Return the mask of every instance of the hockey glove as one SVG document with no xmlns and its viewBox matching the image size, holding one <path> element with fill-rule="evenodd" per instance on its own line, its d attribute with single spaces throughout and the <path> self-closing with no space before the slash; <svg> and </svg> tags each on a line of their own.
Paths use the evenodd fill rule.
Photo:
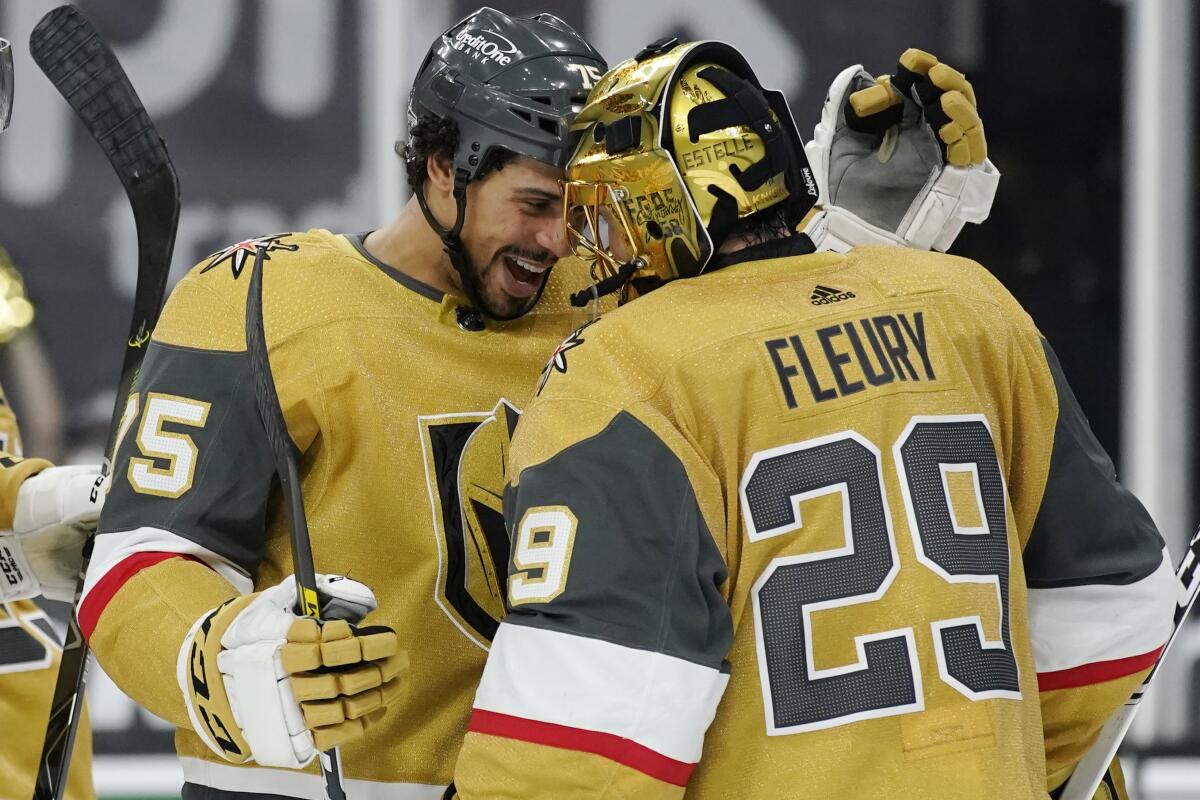
<svg viewBox="0 0 1200 800">
<path fill-rule="evenodd" d="M 0 566 L 6 579 L 0 582 L 0 602 L 43 595 L 49 599 L 72 602 L 82 563 L 82 552 L 88 533 L 95 528 L 105 497 L 104 487 L 99 487 L 100 466 L 49 467 L 25 480 L 19 487 L 15 507 L 12 532 L 0 535 Z"/>
<path fill-rule="evenodd" d="M 374 595 L 364 584 L 338 576 L 316 576 L 324 621 L 298 616 L 296 584 L 292 577 L 266 590 L 231 600 L 202 616 L 192 628 L 181 647 L 177 676 L 193 728 L 210 749 L 230 762 L 241 763 L 251 759 L 263 766 L 299 768 L 308 764 L 317 753 L 359 738 L 369 725 L 379 720 L 399 693 L 398 673 L 407 665 L 407 654 L 399 653 L 396 633 L 384 626 L 358 628 L 354 625 L 377 606 Z"/>
<path fill-rule="evenodd" d="M 923 51 L 911 49 L 902 55 L 896 76 L 874 79 L 858 65 L 843 70 L 835 79 L 828 92 L 821 119 L 805 149 L 819 184 L 821 211 L 811 216 L 804 229 L 820 249 L 844 252 L 859 244 L 892 244 L 923 249 L 947 250 L 967 222 L 981 223 L 988 217 L 1000 174 L 989 160 L 983 126 L 976 108 L 974 90 L 963 75 Z"/>
</svg>

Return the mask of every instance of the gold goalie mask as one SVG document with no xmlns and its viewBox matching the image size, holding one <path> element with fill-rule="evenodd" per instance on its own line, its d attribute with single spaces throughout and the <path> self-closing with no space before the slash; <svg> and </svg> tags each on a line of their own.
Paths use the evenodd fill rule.
<svg viewBox="0 0 1200 800">
<path fill-rule="evenodd" d="M 621 303 L 676 278 L 701 274 L 738 221 L 781 204 L 786 225 L 793 229 L 817 200 L 817 188 L 786 100 L 779 92 L 763 89 L 744 57 L 731 45 L 709 41 L 678 44 L 674 39 L 657 42 L 608 72 L 593 90 L 571 129 L 583 135 L 566 172 L 564 213 L 566 229 L 574 253 L 591 264 L 595 287 L 576 296 L 580 302 L 621 289 Z"/>
</svg>

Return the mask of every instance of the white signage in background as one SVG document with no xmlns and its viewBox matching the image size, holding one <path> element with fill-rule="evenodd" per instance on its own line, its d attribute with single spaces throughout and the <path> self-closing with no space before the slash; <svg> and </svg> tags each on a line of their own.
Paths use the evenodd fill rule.
<svg viewBox="0 0 1200 800">
<path fill-rule="evenodd" d="M 209 0 L 203 4 L 164 2 L 154 26 L 142 38 L 126 46 L 114 45 L 114 50 L 145 104 L 159 118 L 187 104 L 204 89 L 227 60 L 235 31 L 239 7 L 234 0 Z M 57 201 L 68 188 L 76 157 L 71 148 L 74 120 L 70 110 L 33 62 L 26 46 L 17 50 L 17 86 L 12 127 L 0 142 L 0 199 L 18 205 L 35 206 Z M 44 0 L 16 0 L 0 6 L 0 27 L 24 43 L 42 15 L 61 3 Z"/>
<path fill-rule="evenodd" d="M 255 5 L 258 11 L 258 26 L 261 40 L 257 49 L 256 83 L 261 101 L 276 116 L 288 119 L 298 119 L 312 115 L 325 106 L 334 90 L 334 81 L 338 74 L 337 63 L 336 31 L 339 14 L 337 0 L 259 0 Z"/>
<path fill-rule="evenodd" d="M 146 33 L 131 43 L 114 42 L 114 50 L 148 110 L 160 124 L 162 119 L 191 103 L 206 90 L 233 58 L 252 59 L 255 90 L 264 107 L 275 116 L 293 119 L 310 115 L 325 105 L 334 90 L 337 6 L 336 0 L 271 0 L 247 6 L 234 0 L 206 0 L 202 3 L 166 0 Z M 23 206 L 38 206 L 59 200 L 68 189 L 76 155 L 71 147 L 74 122 L 71 112 L 33 62 L 25 47 L 15 48 L 17 85 L 12 127 L 0 142 L 0 200 Z M 0 28 L 16 41 L 28 41 L 29 33 L 43 14 L 60 3 L 56 0 L 7 0 L 0 8 Z M 244 13 L 257 13 L 258 43 L 244 57 L 231 51 Z"/>
<path fill-rule="evenodd" d="M 167 0 L 145 34 L 133 42 L 114 45 L 114 51 L 161 129 L 162 119 L 196 101 L 236 55 L 232 50 L 245 6 L 233 0 L 208 0 L 204 4 Z M 336 74 L 338 8 L 335 0 L 266 0 L 249 8 L 258 15 L 258 43 L 248 55 L 247 74 L 254 75 L 256 94 L 266 113 L 291 120 L 310 116 L 323 108 L 333 94 Z M 25 48 L 18 48 L 18 105 L 14 127 L 0 139 L 0 201 L 35 207 L 69 200 L 71 176 L 80 155 L 72 150 L 75 121 L 70 110 L 36 67 Z M 215 246 L 255 233 L 305 229 L 312 226 L 356 230 L 348 209 L 359 210 L 365 205 L 358 179 L 348 177 L 346 198 L 316 198 L 310 208 L 288 218 L 280 208 L 266 203 L 241 203 L 239 197 L 220 209 L 214 204 L 185 203 L 172 267 L 171 284 Z M 102 220 L 108 244 L 107 263 L 111 285 L 119 295 L 131 299 L 136 284 L 137 240 L 127 199 L 116 188 Z M 57 0 L 15 0 L 0 7 L 0 28 L 25 40 L 40 16 L 58 4 Z"/>
</svg>

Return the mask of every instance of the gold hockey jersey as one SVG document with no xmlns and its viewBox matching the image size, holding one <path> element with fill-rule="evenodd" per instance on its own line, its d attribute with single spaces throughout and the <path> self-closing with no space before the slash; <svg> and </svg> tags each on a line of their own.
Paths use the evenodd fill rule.
<svg viewBox="0 0 1200 800">
<path fill-rule="evenodd" d="M 492 800 L 604 798 L 1043 798 L 1065 779 L 1106 718 L 1143 678 L 1171 630 L 1174 578 L 1160 537 L 1140 504 L 1121 487 L 1034 323 L 990 274 L 964 259 L 892 248 L 860 248 L 848 254 L 773 255 L 670 284 L 580 330 L 559 348 L 548 382 L 523 417 L 512 444 L 505 508 L 512 538 L 507 617 L 493 643 L 455 775 L 460 797 Z"/>
<path fill-rule="evenodd" d="M 32 600 L 18 601 L 0 604 L 0 718 L 4 723 L 0 730 L 0 797 L 24 798 L 32 796 L 37 768 L 48 720 L 53 691 L 61 657 L 59 640 L 46 615 Z M 21 459 L 20 434 L 11 408 L 0 390 L 0 529 L 11 529 L 18 490 L 24 479 L 51 465 L 43 459 Z M 91 734 L 85 707 L 71 758 L 66 797 L 70 800 L 86 800 L 94 797 L 91 755 Z M 0 560 L 0 580 L 4 573 L 4 563 Z"/>
<path fill-rule="evenodd" d="M 231 596 L 276 584 L 293 571 L 287 528 L 273 480 L 273 462 L 257 412 L 244 332 L 247 288 L 257 249 L 264 249 L 264 325 L 272 374 L 291 438 L 302 455 L 299 469 L 317 571 L 351 576 L 373 588 L 380 606 L 369 621 L 393 626 L 410 658 L 400 699 L 368 738 L 341 749 L 350 797 L 439 797 L 449 781 L 489 642 L 502 616 L 508 545 L 500 514 L 507 441 L 518 409 L 531 397 L 547 355 L 583 317 L 565 298 L 587 282 L 580 262 L 562 262 L 553 270 L 543 298 L 532 314 L 508 323 L 484 322 L 454 296 L 444 295 L 371 258 L 360 238 L 317 230 L 245 241 L 211 257 L 185 276 L 173 291 L 156 329 L 130 403 L 80 611 L 81 624 L 106 672 L 133 698 L 179 727 L 176 742 L 188 782 L 217 789 L 305 797 L 322 795 L 315 764 L 305 773 L 228 764 L 209 751 L 192 732 L 175 679 L 180 641 L 200 614 Z"/>
</svg>

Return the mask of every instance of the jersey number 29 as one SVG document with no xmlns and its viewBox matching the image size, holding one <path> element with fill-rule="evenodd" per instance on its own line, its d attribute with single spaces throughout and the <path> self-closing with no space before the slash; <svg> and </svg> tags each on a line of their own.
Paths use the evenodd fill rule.
<svg viewBox="0 0 1200 800">
<path fill-rule="evenodd" d="M 880 450 L 856 432 L 844 432 L 754 454 L 739 485 L 742 509 L 751 542 L 801 530 L 803 502 L 822 495 L 840 494 L 845 545 L 834 549 L 774 558 L 757 580 L 752 595 L 768 733 L 775 736 L 829 728 L 861 720 L 920 711 L 925 707 L 913 627 L 855 636 L 856 662 L 818 670 L 814 664 L 812 618 L 822 610 L 874 602 L 884 597 L 900 569 Z M 1009 602 L 1009 560 L 1005 484 L 990 431 L 983 416 L 913 417 L 893 446 L 893 458 L 917 561 L 949 583 L 992 584 L 999 604 L 1000 640 L 988 640 L 979 615 L 930 622 L 940 679 L 971 700 L 1021 697 L 1017 664 L 1011 645 Z M 956 518 L 948 489 L 951 472 L 972 482 L 981 524 L 965 527 Z"/>
</svg>

